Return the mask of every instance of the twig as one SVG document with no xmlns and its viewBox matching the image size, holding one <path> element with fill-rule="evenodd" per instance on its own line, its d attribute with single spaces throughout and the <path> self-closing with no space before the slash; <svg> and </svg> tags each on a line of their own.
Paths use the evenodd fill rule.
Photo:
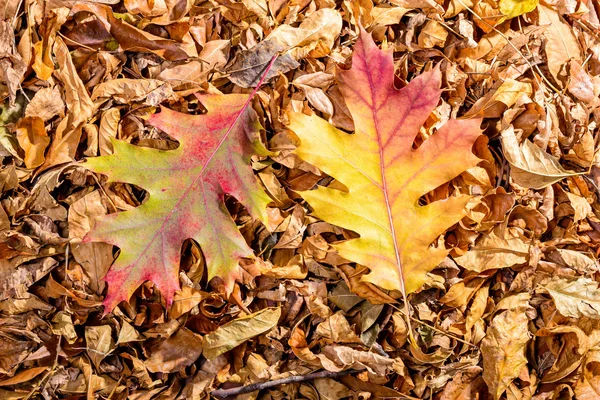
<svg viewBox="0 0 600 400">
<path fill-rule="evenodd" d="M 479 346 L 466 341 L 460 338 L 455 335 L 437 328 L 434 326 L 420 320 L 419 319 L 409 315 L 406 315 L 404 310 L 392 304 L 389 305 L 406 316 L 411 320 L 419 324 L 427 327 L 432 330 L 436 332 L 447 336 L 459 342 L 469 346 L 473 348 L 479 349 Z M 415 344 L 416 346 L 416 341 Z"/>
<path fill-rule="evenodd" d="M 360 372 L 365 369 L 352 369 L 338 372 L 326 371 L 326 370 L 305 375 L 298 375 L 270 381 L 255 383 L 249 385 L 228 389 L 218 389 L 211 392 L 211 395 L 218 398 L 224 398 L 252 392 L 258 390 L 262 390 L 285 384 L 302 382 L 315 379 L 326 378 L 337 378 L 356 372 Z"/>
</svg>

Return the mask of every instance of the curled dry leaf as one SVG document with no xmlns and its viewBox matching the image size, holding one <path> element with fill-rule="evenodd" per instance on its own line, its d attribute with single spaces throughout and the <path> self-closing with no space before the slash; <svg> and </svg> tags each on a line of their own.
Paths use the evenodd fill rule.
<svg viewBox="0 0 600 400">
<path fill-rule="evenodd" d="M 526 263 L 529 258 L 530 245 L 524 237 L 517 232 L 507 230 L 504 237 L 500 237 L 495 233 L 483 234 L 472 248 L 462 256 L 454 257 L 455 262 L 467 270 L 481 272 L 489 269 L 502 268 L 508 268 L 517 265 Z"/>
<path fill-rule="evenodd" d="M 286 25 L 282 25 L 276 29 L 255 47 L 241 52 L 228 70 L 230 74 L 229 79 L 234 83 L 242 87 L 252 87 L 256 86 L 267 66 L 275 54 L 281 54 L 277 59 L 268 73 L 266 79 L 274 77 L 280 73 L 284 73 L 299 66 L 298 61 L 308 56 L 312 52 L 316 53 L 312 57 L 321 57 L 329 53 L 334 41 L 340 33 L 342 25 L 342 18 L 338 10 L 323 8 L 311 14 L 296 28 Z"/>
<path fill-rule="evenodd" d="M 567 72 L 566 68 L 571 60 L 582 63 L 582 55 L 580 45 L 572 31 L 571 27 L 567 24 L 562 16 L 555 10 L 543 4 L 539 4 L 537 8 L 539 13 L 540 25 L 547 26 L 543 34 L 546 40 L 545 48 L 545 52 L 548 62 L 548 68 L 559 87 L 564 87 L 567 80 Z"/>
<path fill-rule="evenodd" d="M 537 189 L 541 189 L 551 185 L 567 177 L 579 175 L 580 173 L 569 171 L 562 167 L 558 160 L 527 139 L 520 146 L 512 126 L 502 132 L 502 145 L 506 159 L 511 165 L 511 178 L 519 185 L 528 188 Z"/>
<path fill-rule="evenodd" d="M 91 95 L 91 99 L 94 101 L 104 98 L 104 100 L 113 99 L 120 103 L 126 104 L 131 102 L 140 101 L 155 94 L 158 94 L 158 101 L 153 101 L 153 105 L 157 105 L 168 97 L 169 93 L 172 95 L 172 91 L 169 86 L 167 93 L 158 93 L 159 89 L 165 86 L 165 82 L 155 79 L 133 79 L 123 78 L 121 79 L 114 79 L 97 85 Z"/>
<path fill-rule="evenodd" d="M 181 328 L 172 336 L 158 345 L 156 349 L 151 350 L 151 356 L 143 363 L 149 371 L 154 373 L 159 372 L 167 373 L 177 371 L 194 363 L 200 356 L 203 350 L 203 338 L 186 328 Z"/>
</svg>

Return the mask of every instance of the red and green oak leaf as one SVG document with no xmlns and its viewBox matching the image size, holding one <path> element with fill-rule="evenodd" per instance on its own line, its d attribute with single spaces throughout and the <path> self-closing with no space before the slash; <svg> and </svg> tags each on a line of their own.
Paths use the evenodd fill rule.
<svg viewBox="0 0 600 400">
<path fill-rule="evenodd" d="M 108 215 L 98 220 L 84 241 L 98 241 L 113 244 L 122 251 L 105 278 L 109 288 L 104 302 L 105 312 L 109 312 L 122 301 L 127 300 L 144 281 L 153 281 L 165 298 L 168 305 L 179 286 L 178 274 L 181 248 L 184 241 L 190 238 L 199 243 L 206 259 L 209 279 L 220 276 L 229 290 L 242 272 L 238 262 L 241 257 L 253 257 L 254 253 L 238 230 L 224 204 L 224 195 L 230 195 L 246 206 L 252 216 L 266 222 L 266 205 L 270 200 L 255 177 L 249 164 L 251 154 L 269 154 L 259 140 L 260 124 L 254 111 L 249 105 L 250 96 L 245 94 L 197 95 L 208 112 L 203 115 L 188 115 L 165 108 L 150 117 L 149 123 L 167 133 L 179 142 L 179 148 L 172 150 L 162 150 L 132 145 L 120 140 L 113 140 L 114 154 L 88 159 L 84 165 L 95 172 L 107 175 L 110 181 L 134 184 L 149 192 L 148 201 L 133 210 Z"/>
</svg>

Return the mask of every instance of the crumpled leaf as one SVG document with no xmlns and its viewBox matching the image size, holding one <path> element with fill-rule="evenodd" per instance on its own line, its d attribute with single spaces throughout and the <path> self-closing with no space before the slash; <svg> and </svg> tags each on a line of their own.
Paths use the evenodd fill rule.
<svg viewBox="0 0 600 400">
<path fill-rule="evenodd" d="M 595 349 L 590 351 L 589 351 L 583 363 L 583 373 L 575 388 L 575 393 L 577 400 L 595 400 L 600 397 L 600 374 L 598 373 L 600 370 L 600 350 Z"/>
<path fill-rule="evenodd" d="M 495 400 L 499 399 L 514 379 L 519 376 L 521 368 L 527 364 L 526 347 L 530 339 L 530 334 L 528 328 L 528 319 L 523 308 L 519 307 L 504 312 L 493 319 L 481 344 L 481 352 L 483 359 L 483 377 L 488 387 L 489 392 Z"/>
<path fill-rule="evenodd" d="M 149 371 L 154 373 L 159 372 L 168 373 L 177 371 L 194 363 L 201 355 L 203 348 L 203 338 L 199 335 L 186 328 L 181 328 L 172 336 L 166 340 L 161 342 L 151 353 L 150 357 L 143 363 Z"/>
<path fill-rule="evenodd" d="M 91 97 L 94 102 L 101 98 L 112 99 L 120 103 L 126 104 L 130 102 L 140 101 L 148 98 L 157 97 L 149 102 L 153 105 L 157 105 L 168 98 L 173 94 L 171 87 L 167 85 L 162 81 L 155 79 L 135 79 L 124 78 L 120 79 L 114 79 L 100 84 L 95 87 Z"/>
<path fill-rule="evenodd" d="M 261 145 L 257 135 L 259 127 L 253 110 L 249 106 L 249 95 L 233 94 L 229 95 L 198 95 L 209 112 L 205 115 L 187 115 L 163 108 L 161 113 L 153 115 L 148 122 L 180 141 L 180 148 L 166 151 L 136 146 L 113 139 L 114 154 L 88 159 L 86 167 L 109 176 L 109 181 L 122 181 L 136 184 L 149 192 L 150 199 L 136 209 L 102 217 L 84 240 L 105 242 L 121 247 L 121 254 L 105 278 L 109 287 L 104 303 L 107 313 L 124 300 L 128 300 L 138 286 L 147 280 L 153 281 L 161 291 L 169 306 L 179 285 L 177 269 L 180 262 L 181 244 L 190 237 L 200 244 L 205 256 L 208 269 L 208 278 L 221 277 L 229 291 L 243 272 L 237 261 L 242 257 L 253 257 L 254 253 L 243 238 L 223 204 L 224 194 L 230 194 L 247 206 L 252 215 L 266 220 L 265 206 L 270 200 L 261 188 L 248 164 L 252 145 L 264 154 L 270 154 Z"/>
<path fill-rule="evenodd" d="M 38 117 L 42 119 L 45 122 L 57 115 L 63 116 L 65 107 L 60 91 L 58 86 L 53 86 L 40 89 L 33 97 L 27 105 L 25 112 L 25 116 Z"/>
<path fill-rule="evenodd" d="M 352 114 L 356 128 L 355 135 L 347 135 L 320 118 L 291 112 L 289 128 L 299 136 L 302 142 L 296 153 L 302 158 L 334 177 L 349 188 L 348 192 L 327 188 L 302 192 L 302 196 L 314 209 L 314 215 L 330 223 L 358 232 L 362 237 L 334 245 L 341 256 L 369 267 L 372 271 L 361 279 L 389 290 L 405 290 L 409 293 L 419 289 L 426 279 L 426 274 L 444 259 L 449 250 L 442 248 L 431 248 L 430 244 L 441 234 L 465 215 L 464 207 L 469 196 L 453 197 L 420 207 L 418 200 L 422 195 L 448 181 L 480 161 L 470 150 L 480 133 L 478 120 L 450 120 L 416 150 L 411 149 L 413 142 L 423 124 L 439 101 L 441 76 L 438 69 L 424 73 L 399 92 L 393 87 L 394 71 L 391 53 L 379 50 L 370 36 L 363 30 L 355 46 L 352 69 L 338 72 L 339 87 Z"/>
<path fill-rule="evenodd" d="M 18 87 L 27 69 L 27 67 L 22 58 L 19 54 L 14 52 L 13 45 L 15 39 L 12 24 L 8 21 L 0 21 L 0 81 L 7 85 L 10 103 L 11 107 L 15 104 Z"/>
<path fill-rule="evenodd" d="M 266 332 L 276 326 L 281 315 L 281 308 L 265 308 L 255 313 L 238 318 L 226 324 L 221 326 L 214 331 L 204 337 L 203 350 L 203 354 L 207 359 L 211 360 L 250 339 Z"/>
<path fill-rule="evenodd" d="M 175 61 L 197 56 L 194 46 L 185 46 L 177 41 L 160 37 L 152 34 L 136 27 L 120 19 L 115 17 L 111 8 L 105 5 L 92 3 L 79 2 L 72 8 L 71 13 L 86 11 L 96 15 L 102 22 L 105 28 L 119 44 L 123 50 L 145 52 L 151 52 L 167 60 Z"/>
<path fill-rule="evenodd" d="M 598 282 L 586 277 L 562 277 L 556 276 L 543 286 L 551 295 L 558 310 L 563 316 L 576 318 L 587 317 L 595 319 L 600 319 L 600 290 Z"/>
<path fill-rule="evenodd" d="M 550 8 L 543 4 L 539 4 L 537 8 L 539 15 L 539 24 L 548 26 L 542 35 L 546 38 L 545 53 L 548 60 L 547 66 L 550 72 L 559 86 L 564 87 L 567 80 L 567 72 L 566 68 L 570 60 L 574 60 L 580 63 L 582 62 L 582 52 L 578 40 L 574 35 L 571 28 L 559 14 L 556 10 Z"/>
<path fill-rule="evenodd" d="M 551 327 L 544 327 L 535 332 L 538 338 L 548 337 L 547 341 L 553 354 L 553 359 L 555 360 L 550 369 L 547 370 L 542 377 L 542 382 L 547 383 L 551 383 L 559 381 L 570 375 L 574 371 L 579 368 L 583 358 L 590 348 L 590 340 L 583 330 L 577 326 L 567 325 L 559 325 Z"/>
<path fill-rule="evenodd" d="M 85 332 L 86 346 L 88 355 L 95 366 L 99 368 L 102 361 L 114 348 L 114 342 L 112 338 L 112 331 L 110 325 L 101 325 L 99 326 L 85 326 Z"/>
<path fill-rule="evenodd" d="M 510 127 L 502 132 L 502 144 L 507 161 L 511 164 L 511 177 L 518 185 L 529 188 L 536 189 L 542 189 L 570 176 L 575 176 L 581 174 L 576 172 L 567 170 L 560 164 L 558 160 L 527 139 L 520 146 L 513 129 L 511 125 Z"/>
<path fill-rule="evenodd" d="M 467 252 L 461 256 L 454 257 L 455 262 L 467 270 L 481 272 L 489 269 L 502 268 L 508 268 L 517 265 L 527 263 L 529 256 L 530 244 L 526 242 L 524 238 L 518 235 L 507 232 L 505 237 L 501 237 L 493 232 L 487 234 L 483 234 L 474 246 Z"/>
<path fill-rule="evenodd" d="M 64 94 L 68 112 L 66 118 L 62 119 L 57 127 L 52 141 L 48 150 L 44 164 L 38 168 L 38 173 L 53 166 L 73 161 L 81 136 L 83 124 L 93 115 L 94 105 L 88 94 L 86 89 L 77 72 L 77 70 L 70 56 L 68 48 L 61 38 L 57 36 L 54 48 L 55 55 L 59 68 L 55 74 L 61 82 L 64 88 Z"/>
<path fill-rule="evenodd" d="M 286 25 L 281 25 L 256 46 L 240 53 L 234 62 L 228 70 L 230 74 L 229 79 L 234 83 L 242 87 L 254 87 L 259 81 L 262 74 L 274 55 L 281 53 L 266 76 L 267 80 L 279 74 L 284 73 L 299 66 L 298 61 L 308 56 L 312 52 L 316 52 L 311 56 L 316 57 L 328 54 L 333 45 L 334 41 L 340 33 L 342 25 L 342 18 L 338 10 L 323 8 L 311 14 L 296 28 Z"/>
</svg>

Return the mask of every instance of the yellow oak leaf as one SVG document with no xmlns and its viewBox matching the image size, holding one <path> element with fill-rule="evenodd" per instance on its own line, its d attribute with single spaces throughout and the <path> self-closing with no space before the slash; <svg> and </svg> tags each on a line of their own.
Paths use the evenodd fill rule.
<svg viewBox="0 0 600 400">
<path fill-rule="evenodd" d="M 480 120 L 450 120 L 415 150 L 413 143 L 421 127 L 440 100 L 441 73 L 438 68 L 422 74 L 401 90 L 394 88 L 394 70 L 392 52 L 380 50 L 369 35 L 363 30 L 355 46 L 351 69 L 338 71 L 339 88 L 354 120 L 356 128 L 354 135 L 346 134 L 319 117 L 295 113 L 289 115 L 289 127 L 302 141 L 295 153 L 345 185 L 348 192 L 323 187 L 302 193 L 303 198 L 314 208 L 314 215 L 328 222 L 359 233 L 361 237 L 334 245 L 342 257 L 369 267 L 371 272 L 361 278 L 388 290 L 404 290 L 408 293 L 418 290 L 425 281 L 426 274 L 445 258 L 449 250 L 430 246 L 436 239 L 465 215 L 465 206 L 470 196 L 455 196 L 425 205 L 418 204 L 420 197 L 478 164 L 479 160 L 472 152 L 472 146 L 480 134 Z"/>
</svg>

